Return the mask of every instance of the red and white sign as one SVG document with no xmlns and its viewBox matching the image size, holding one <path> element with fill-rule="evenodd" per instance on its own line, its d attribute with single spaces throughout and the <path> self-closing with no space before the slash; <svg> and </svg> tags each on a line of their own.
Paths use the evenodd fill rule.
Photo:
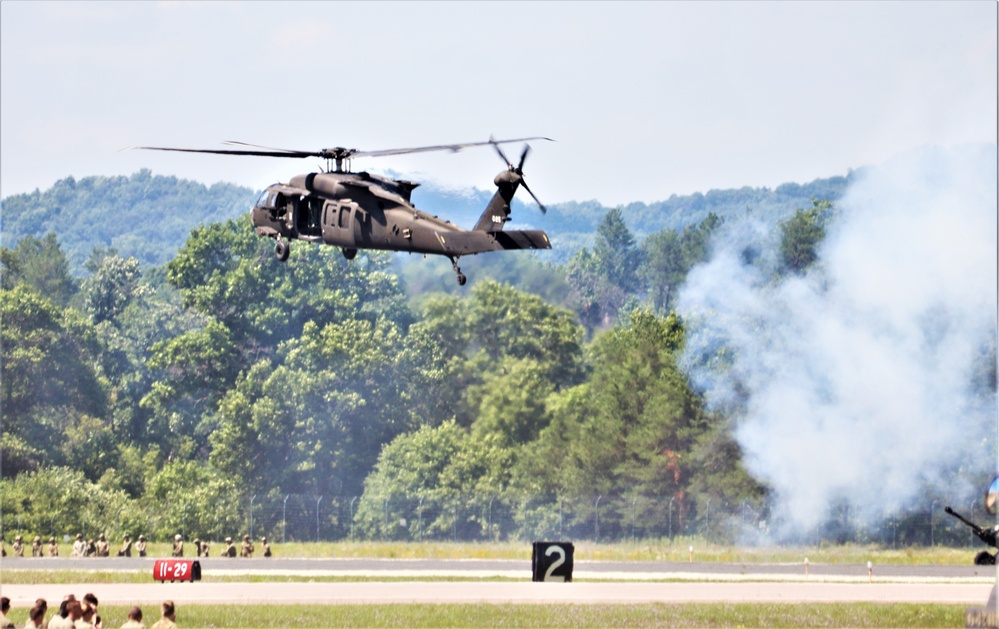
<svg viewBox="0 0 999 629">
<path fill-rule="evenodd" d="M 163 581 L 189 581 L 200 580 L 200 563 L 194 560 L 176 559 L 159 559 L 154 562 L 153 575 L 154 580 Z"/>
</svg>

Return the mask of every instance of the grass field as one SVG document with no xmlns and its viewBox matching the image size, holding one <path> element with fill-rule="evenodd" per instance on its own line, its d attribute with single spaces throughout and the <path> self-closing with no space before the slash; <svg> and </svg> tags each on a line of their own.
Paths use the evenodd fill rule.
<svg viewBox="0 0 999 629">
<path fill-rule="evenodd" d="M 287 627 L 723 627 L 963 627 L 965 619 L 963 606 L 919 604 L 843 604 L 793 604 L 481 605 L 341 605 L 319 606 L 287 605 L 184 605 L 178 609 L 178 624 L 181 628 L 230 627 L 245 629 Z M 709 544 L 697 538 L 669 541 L 613 544 L 575 543 L 576 560 L 689 561 L 689 546 L 694 546 L 693 561 L 705 562 L 766 563 L 800 563 L 806 555 L 811 563 L 848 564 L 969 565 L 976 550 L 968 548 L 915 548 L 895 550 L 871 546 L 855 546 L 739 548 Z M 531 548 L 527 542 L 482 543 L 445 543 L 342 542 L 273 544 L 275 556 L 291 557 L 509 559 L 529 561 Z M 0 578 L 4 583 L 103 583 L 148 582 L 147 571 L 74 571 L 70 560 L 66 570 L 45 571 L 28 569 L 29 559 L 16 569 L 4 570 Z M 101 612 L 106 627 L 119 627 L 125 619 L 127 608 L 102 605 Z M 206 577 L 206 581 L 297 580 L 293 577 Z M 150 544 L 150 556 L 169 556 L 169 544 Z M 26 609 L 13 609 L 10 616 L 18 627 L 26 621 Z M 147 627 L 157 620 L 158 609 L 145 609 Z M 311 579 L 337 581 L 368 579 L 338 577 Z M 252 565 L 250 561 L 235 559 L 232 567 Z"/>
<path fill-rule="evenodd" d="M 741 547 L 711 544 L 700 538 L 675 538 L 671 544 L 667 539 L 627 543 L 601 544 L 584 541 L 575 542 L 575 560 L 666 561 L 687 561 L 691 559 L 689 548 L 693 546 L 693 561 L 740 563 L 797 563 L 808 557 L 811 563 L 845 564 L 866 564 L 869 560 L 878 565 L 968 565 L 980 548 L 916 547 L 893 549 L 872 545 L 826 545 L 806 547 L 773 546 L 769 547 Z M 276 557 L 313 558 L 501 559 L 531 559 L 531 543 L 522 541 L 469 543 L 435 542 L 408 542 L 347 541 L 335 542 L 271 544 Z M 149 557 L 170 557 L 172 546 L 167 543 L 150 543 Z M 69 543 L 60 548 L 60 557 L 68 557 L 71 551 Z M 217 556 L 223 545 L 213 545 L 210 556 Z"/>
<path fill-rule="evenodd" d="M 965 611 L 961 606 L 912 604 L 834 604 L 802 605 L 780 604 L 581 605 L 397 605 L 278 606 L 193 605 L 177 607 L 177 624 L 182 628 L 233 628 L 246 629 L 292 627 L 541 627 L 933 627 L 964 627 Z M 119 627 L 126 620 L 127 608 L 101 605 L 100 613 L 106 627 Z M 144 610 L 144 622 L 149 627 L 158 619 L 159 611 L 150 606 Z M 27 611 L 15 609 L 10 615 L 16 626 L 24 626 Z"/>
</svg>

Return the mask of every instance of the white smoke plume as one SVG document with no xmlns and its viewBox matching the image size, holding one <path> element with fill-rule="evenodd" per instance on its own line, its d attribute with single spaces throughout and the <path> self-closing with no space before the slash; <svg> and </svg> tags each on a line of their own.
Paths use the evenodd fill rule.
<svg viewBox="0 0 999 629">
<path fill-rule="evenodd" d="M 985 357 L 992 357 L 997 325 L 997 162 L 995 146 L 965 146 L 952 149 L 919 149 L 859 174 L 839 203 L 816 262 L 805 275 L 776 276 L 779 228 L 730 220 L 714 245 L 712 259 L 691 271 L 679 299 L 679 311 L 688 323 L 687 364 L 696 385 L 704 388 L 710 404 L 730 412 L 749 472 L 771 489 L 789 523 L 810 530 L 822 523 L 833 503 L 848 504 L 855 514 L 874 516 L 923 503 L 929 493 L 945 499 L 970 491 L 956 479 L 956 469 L 989 477 L 996 469 L 997 408 L 994 393 L 972 385 Z"/>
</svg>

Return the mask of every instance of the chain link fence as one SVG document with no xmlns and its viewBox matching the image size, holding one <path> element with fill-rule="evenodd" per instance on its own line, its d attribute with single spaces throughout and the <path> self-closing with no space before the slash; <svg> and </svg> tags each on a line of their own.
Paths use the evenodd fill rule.
<svg viewBox="0 0 999 629">
<path fill-rule="evenodd" d="M 893 514 L 862 518 L 843 506 L 818 529 L 796 537 L 785 513 L 746 501 L 733 504 L 720 499 L 682 502 L 672 497 L 601 495 L 566 497 L 530 495 L 508 496 L 464 495 L 433 499 L 395 495 L 377 499 L 358 496 L 260 493 L 241 501 L 230 501 L 206 513 L 185 502 L 144 510 L 132 505 L 113 511 L 101 507 L 52 518 L 31 517 L 31 525 L 19 514 L 2 514 L 3 533 L 8 541 L 16 534 L 51 536 L 104 533 L 117 540 L 123 533 L 144 534 L 152 541 L 168 541 L 177 533 L 218 543 L 227 537 L 266 536 L 274 542 L 325 542 L 351 540 L 484 542 L 488 541 L 556 539 L 619 542 L 700 537 L 712 542 L 748 545 L 846 543 L 877 544 L 887 548 L 918 546 L 981 546 L 971 529 L 944 513 L 942 504 L 934 503 Z M 964 515 L 986 527 L 995 523 L 978 501 L 954 507 Z"/>
</svg>

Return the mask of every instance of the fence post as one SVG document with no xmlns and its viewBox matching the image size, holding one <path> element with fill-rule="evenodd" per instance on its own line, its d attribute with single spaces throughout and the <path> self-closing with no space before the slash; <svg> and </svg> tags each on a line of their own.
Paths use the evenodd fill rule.
<svg viewBox="0 0 999 629">
<path fill-rule="evenodd" d="M 487 527 L 487 539 L 492 539 L 492 527 L 491 520 L 492 506 L 495 496 L 491 496 L 488 506 Z"/>
<path fill-rule="evenodd" d="M 257 496 L 254 494 L 251 498 L 249 505 L 249 535 L 252 540 L 253 537 L 253 504 Z"/>
<path fill-rule="evenodd" d="M 423 510 L 422 505 L 425 497 L 421 496 L 418 501 L 417 514 L 418 518 L 417 527 L 417 541 L 422 541 L 422 520 Z"/>
<path fill-rule="evenodd" d="M 354 538 L 354 502 L 359 498 L 355 495 L 350 502 L 350 537 L 352 541 Z"/>
<path fill-rule="evenodd" d="M 637 502 L 638 498 L 636 496 L 633 501 L 632 526 L 632 535 L 633 543 L 637 542 L 636 541 L 635 530 L 635 525 L 637 521 Z"/>
<path fill-rule="evenodd" d="M 288 498 L 289 500 L 290 495 L 286 495 L 283 504 L 282 527 L 282 543 L 286 543 L 286 509 Z"/>
<path fill-rule="evenodd" d="M 599 503 L 602 498 L 602 495 L 598 495 L 598 497 L 595 503 L 595 541 L 599 541 L 600 534 L 599 529 Z"/>
<path fill-rule="evenodd" d="M 317 501 L 316 506 L 316 542 L 318 543 L 320 540 L 320 504 L 324 496 L 320 495 Z"/>
<path fill-rule="evenodd" d="M 673 503 L 675 499 L 675 495 L 670 498 L 668 512 L 669 516 L 669 526 L 668 535 L 671 544 L 673 540 L 672 527 L 672 509 Z"/>
<path fill-rule="evenodd" d="M 931 506 L 929 516 L 930 542 L 930 546 L 933 547 L 934 543 L 933 514 L 937 503 L 935 500 L 931 502 Z"/>
</svg>

